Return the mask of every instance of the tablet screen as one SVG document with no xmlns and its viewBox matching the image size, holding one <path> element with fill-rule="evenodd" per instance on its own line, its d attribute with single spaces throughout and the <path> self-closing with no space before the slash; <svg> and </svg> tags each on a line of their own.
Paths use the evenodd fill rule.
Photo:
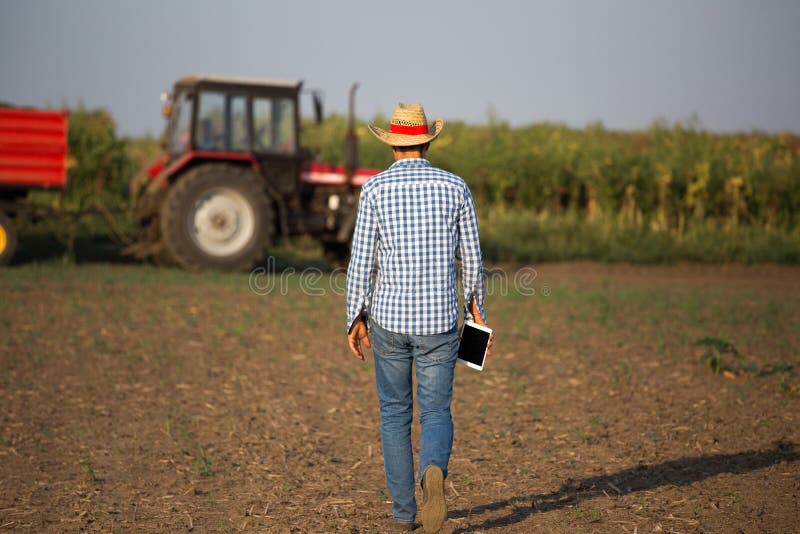
<svg viewBox="0 0 800 534">
<path fill-rule="evenodd" d="M 484 361 L 484 357 L 490 334 L 489 332 L 475 328 L 468 324 L 464 324 L 463 330 L 459 346 L 458 356 L 463 360 L 474 364 L 478 366 L 482 366 Z"/>
</svg>

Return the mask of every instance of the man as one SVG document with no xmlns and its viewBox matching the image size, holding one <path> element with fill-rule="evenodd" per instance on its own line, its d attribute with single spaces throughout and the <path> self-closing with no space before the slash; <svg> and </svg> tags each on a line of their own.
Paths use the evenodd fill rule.
<svg viewBox="0 0 800 534">
<path fill-rule="evenodd" d="M 461 258 L 465 318 L 485 325 L 483 277 L 477 218 L 473 199 L 466 183 L 459 177 L 434 167 L 424 158 L 430 144 L 442 132 L 443 120 L 435 120 L 431 134 L 422 105 L 399 103 L 391 118 L 389 132 L 370 125 L 370 131 L 382 142 L 392 147 L 396 161 L 389 169 L 372 177 L 362 186 L 347 278 L 347 321 L 349 345 L 356 358 L 364 360 L 362 347 L 373 348 L 380 409 L 382 445 L 387 485 L 393 499 L 392 514 L 396 530 L 413 530 L 416 513 L 414 466 L 410 433 L 413 410 L 412 362 L 415 366 L 421 429 L 419 475 L 423 495 L 421 522 L 426 534 L 439 531 L 447 515 L 443 488 L 454 435 L 450 409 L 454 371 L 458 346 L 458 298 L 456 286 L 456 254 Z M 370 343 L 367 321 L 371 319 L 373 329 Z"/>
</svg>

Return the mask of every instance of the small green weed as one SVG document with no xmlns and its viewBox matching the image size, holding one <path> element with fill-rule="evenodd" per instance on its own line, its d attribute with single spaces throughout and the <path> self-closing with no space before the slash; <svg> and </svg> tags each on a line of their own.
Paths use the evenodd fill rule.
<svg viewBox="0 0 800 534">
<path fill-rule="evenodd" d="M 738 353 L 732 344 L 727 341 L 720 338 L 709 337 L 705 337 L 694 342 L 694 346 L 702 346 L 706 348 L 700 357 L 700 363 L 712 370 L 716 375 L 726 371 L 731 372 L 732 368 L 724 361 L 724 355 L 728 354 L 738 358 Z"/>
<path fill-rule="evenodd" d="M 592 522 L 600 520 L 600 513 L 593 505 L 587 509 L 579 506 L 574 510 L 574 519 L 587 519 Z"/>
<path fill-rule="evenodd" d="M 646 514 L 648 511 L 648 503 L 646 497 L 642 496 L 640 499 L 638 506 L 639 507 L 634 510 L 634 513 L 641 514 Z"/>
<path fill-rule="evenodd" d="M 519 378 L 525 376 L 529 373 L 526 369 L 518 368 L 512 365 L 508 365 L 505 370 L 513 377 Z"/>
<path fill-rule="evenodd" d="M 66 312 L 70 315 L 76 315 L 80 316 L 86 314 L 88 307 L 83 303 L 79 301 L 75 300 L 69 300 L 64 306 Z"/>
<path fill-rule="evenodd" d="M 82 461 L 80 464 L 84 472 L 86 478 L 88 482 L 94 483 L 98 480 L 95 472 L 90 462 L 88 461 Z"/>
<path fill-rule="evenodd" d="M 591 418 L 591 423 L 594 425 L 599 426 L 603 428 L 608 428 L 608 423 L 601 418 L 600 416 L 596 415 Z"/>
<path fill-rule="evenodd" d="M 611 383 L 613 387 L 618 387 L 621 385 L 628 385 L 631 381 L 633 368 L 629 359 L 617 363 L 611 367 Z"/>
<path fill-rule="evenodd" d="M 741 404 L 747 400 L 747 390 L 748 388 L 746 384 L 734 384 L 733 389 L 736 393 L 737 399 Z"/>
<path fill-rule="evenodd" d="M 781 363 L 774 363 L 761 366 L 753 362 L 746 361 L 733 344 L 729 341 L 722 338 L 707 336 L 694 342 L 693 345 L 705 347 L 699 359 L 700 364 L 710 369 L 716 374 L 724 374 L 732 377 L 745 375 L 750 376 L 761 377 L 790 372 L 794 369 L 793 365 Z"/>
<path fill-rule="evenodd" d="M 659 329 L 656 334 L 657 338 L 657 349 L 658 353 L 663 355 L 666 351 L 666 347 L 665 338 L 663 330 Z"/>
<path fill-rule="evenodd" d="M 584 443 L 589 443 L 590 439 L 590 436 L 580 431 L 575 431 L 575 435 Z"/>
<path fill-rule="evenodd" d="M 193 462 L 193 467 L 197 473 L 203 476 L 210 476 L 214 473 L 211 468 L 211 462 L 208 458 L 202 446 L 201 447 L 198 443 L 197 448 L 198 453 Z"/>
<path fill-rule="evenodd" d="M 716 349 L 717 352 L 722 353 L 730 353 L 734 355 L 738 355 L 738 352 L 732 343 L 722 338 L 707 336 L 694 342 L 694 346 L 703 346 L 709 349 Z"/>
<path fill-rule="evenodd" d="M 193 469 L 201 476 L 210 476 L 214 474 L 212 467 L 212 462 L 201 445 L 186 425 L 196 423 L 196 419 L 181 414 L 177 427 L 182 443 L 182 452 L 186 455 L 193 458 L 192 465 Z M 167 434 L 172 438 L 172 420 L 168 417 L 165 424 L 165 429 Z"/>
<path fill-rule="evenodd" d="M 740 513 L 741 511 L 742 498 L 738 491 L 730 491 L 722 495 L 725 497 L 731 497 L 733 500 L 733 507 L 736 513 Z"/>
<path fill-rule="evenodd" d="M 596 320 L 601 324 L 605 326 L 607 331 L 615 331 L 616 326 L 612 312 L 612 306 L 607 294 L 598 292 L 589 296 L 589 302 L 595 307 L 596 315 Z M 608 285 L 608 281 L 604 280 L 602 283 L 604 290 L 607 290 Z"/>
<path fill-rule="evenodd" d="M 515 496 L 510 499 L 510 503 L 515 506 L 526 506 L 530 504 L 530 498 L 525 496 Z"/>
<path fill-rule="evenodd" d="M 109 344 L 107 340 L 101 337 L 93 338 L 93 345 L 95 350 L 100 353 L 109 354 L 113 353 L 113 351 Z"/>
<path fill-rule="evenodd" d="M 788 397 L 796 398 L 800 398 L 800 385 L 797 380 L 793 378 L 788 376 L 784 376 L 781 380 L 780 387 L 782 393 Z"/>
<path fill-rule="evenodd" d="M 239 343 L 243 348 L 249 346 L 250 341 L 248 336 L 246 335 L 247 330 L 244 324 L 238 323 L 232 327 L 229 331 L 232 336 L 236 338 Z"/>
</svg>

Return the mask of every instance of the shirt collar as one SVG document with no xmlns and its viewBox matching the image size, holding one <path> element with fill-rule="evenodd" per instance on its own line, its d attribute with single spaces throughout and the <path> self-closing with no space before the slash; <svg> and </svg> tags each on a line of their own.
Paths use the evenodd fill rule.
<svg viewBox="0 0 800 534">
<path fill-rule="evenodd" d="M 423 158 L 404 158 L 393 163 L 390 168 L 398 167 L 413 166 L 419 166 L 430 167 L 431 165 L 427 159 Z"/>
</svg>

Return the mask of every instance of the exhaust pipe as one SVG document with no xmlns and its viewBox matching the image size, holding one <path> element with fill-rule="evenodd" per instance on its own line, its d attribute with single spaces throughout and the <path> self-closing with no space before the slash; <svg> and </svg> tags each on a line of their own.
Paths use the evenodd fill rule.
<svg viewBox="0 0 800 534">
<path fill-rule="evenodd" d="M 355 94 L 359 86 L 358 81 L 351 86 L 349 93 L 349 105 L 348 128 L 345 140 L 344 154 L 345 164 L 345 171 L 347 183 L 354 187 L 353 182 L 358 163 L 358 142 L 355 130 Z"/>
</svg>

